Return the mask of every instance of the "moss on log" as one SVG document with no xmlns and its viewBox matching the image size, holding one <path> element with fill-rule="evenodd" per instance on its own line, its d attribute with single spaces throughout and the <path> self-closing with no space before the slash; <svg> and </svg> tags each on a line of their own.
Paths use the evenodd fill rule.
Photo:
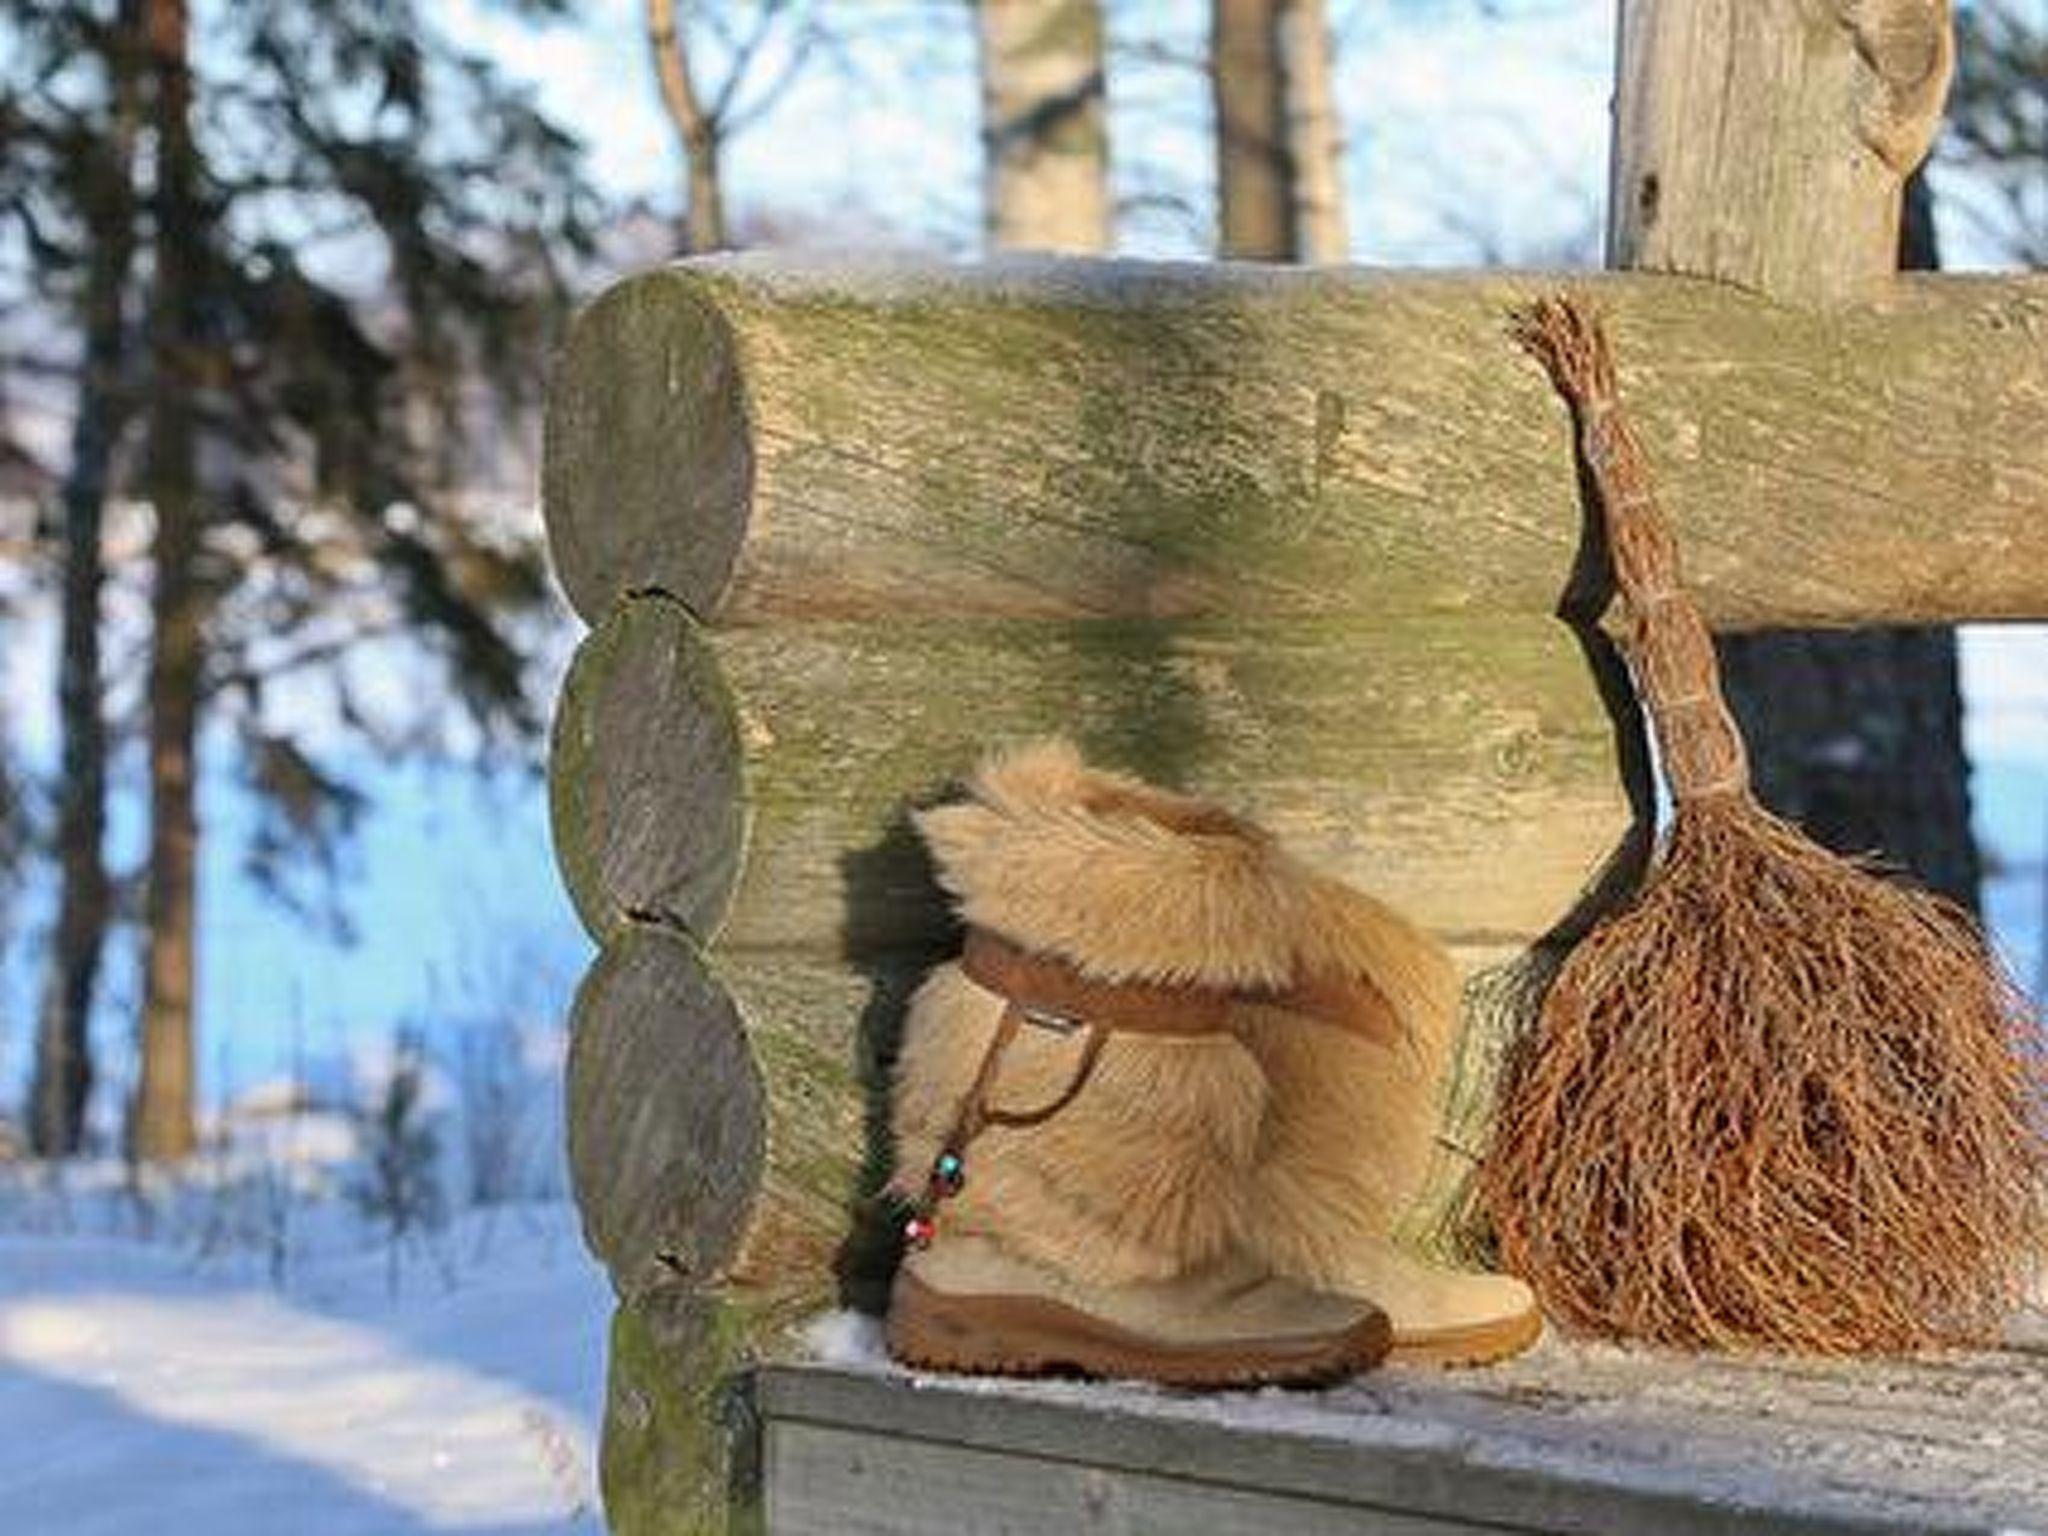
<svg viewBox="0 0 2048 1536">
<path fill-rule="evenodd" d="M 600 1483 L 608 1525 L 615 1536 L 757 1536 L 764 1528 L 758 1460 L 759 1436 L 743 1371 L 760 1344 L 758 1319 L 744 1303 L 685 1287 L 674 1287 L 617 1309 L 612 1324 L 600 1459 Z"/>
<path fill-rule="evenodd" d="M 691 927 L 733 876 L 740 832 L 732 732 L 689 723 L 682 703 L 722 713 L 727 689 L 704 680 L 720 669 L 736 694 L 751 835 L 720 951 L 774 950 L 853 958 L 922 948 L 946 933 L 946 910 L 903 812 L 939 794 L 993 744 L 1063 730 L 1104 761 L 1217 796 L 1268 821 L 1302 855 L 1370 887 L 1452 941 L 1522 943 L 1555 923 L 1630 823 L 1616 772 L 1616 737 L 1578 639 L 1563 623 L 1537 616 L 1396 618 L 1372 628 L 1331 620 L 997 621 L 813 624 L 714 633 L 715 670 L 681 609 L 667 602 L 617 609 L 585 644 L 562 704 L 552 777 L 564 874 L 586 919 L 640 909 Z"/>
<path fill-rule="evenodd" d="M 1565 426 L 1543 381 L 1503 335 L 1504 314 L 1556 278 L 1279 272 L 1073 260 L 853 273 L 739 259 L 683 264 L 627 280 L 587 309 L 568 340 L 551 396 L 545 490 L 551 547 L 571 599 L 593 620 L 623 591 L 654 587 L 723 620 L 1336 615 L 1377 623 L 1390 613 L 1550 611 L 1571 570 L 1581 525 Z M 1699 594 L 1717 627 L 2014 617 L 2048 612 L 2048 437 L 2038 426 L 2048 387 L 2048 277 L 1907 279 L 1827 314 L 1790 309 L 1715 283 L 1620 273 L 1576 279 L 1614 313 L 1631 402 L 1674 510 Z"/>
</svg>

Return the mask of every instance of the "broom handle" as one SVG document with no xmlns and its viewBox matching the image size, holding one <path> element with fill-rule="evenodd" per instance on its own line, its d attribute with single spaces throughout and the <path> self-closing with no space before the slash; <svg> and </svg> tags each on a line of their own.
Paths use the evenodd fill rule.
<svg viewBox="0 0 2048 1536">
<path fill-rule="evenodd" d="M 1598 487 L 1614 570 L 1630 616 L 1623 647 L 1657 734 L 1664 771 L 1675 800 L 1681 803 L 1748 794 L 1751 776 L 1745 744 L 1722 691 L 1719 668 L 1710 633 L 1695 603 L 1682 585 L 1674 535 L 1651 487 L 1638 442 L 1615 400 L 1589 401 L 1580 418 L 1580 442 Z"/>
<path fill-rule="evenodd" d="M 1708 627 L 1681 582 L 1677 548 L 1670 524 L 1658 503 L 1645 456 L 1621 405 L 1608 344 L 1600 323 L 1568 300 L 1545 300 L 1522 318 L 1521 337 L 1546 365 L 1573 408 L 1581 451 L 1597 488 L 1613 570 L 1627 609 L 1628 625 L 1622 642 L 1639 692 L 1655 727 L 1665 774 L 1675 800 L 1684 803 L 1749 793 L 1751 772 L 1742 736 L 1722 694 L 1718 664 Z"/>
</svg>

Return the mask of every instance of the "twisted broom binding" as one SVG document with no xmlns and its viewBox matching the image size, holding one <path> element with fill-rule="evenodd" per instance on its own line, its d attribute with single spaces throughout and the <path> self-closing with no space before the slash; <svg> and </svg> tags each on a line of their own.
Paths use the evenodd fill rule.
<svg viewBox="0 0 2048 1536">
<path fill-rule="evenodd" d="M 1599 486 L 1611 562 L 1631 620 L 1625 648 L 1636 683 L 1657 730 L 1663 765 L 1675 799 L 1696 800 L 1749 793 L 1747 749 L 1721 692 L 1718 664 L 1706 624 L 1683 586 L 1675 537 L 1656 500 L 1643 451 L 1630 422 L 1620 411 L 1617 380 L 1610 350 L 1594 321 L 1567 301 L 1545 300 L 1518 319 L 1517 336 L 1538 357 L 1572 405 L 1581 451 Z"/>
</svg>

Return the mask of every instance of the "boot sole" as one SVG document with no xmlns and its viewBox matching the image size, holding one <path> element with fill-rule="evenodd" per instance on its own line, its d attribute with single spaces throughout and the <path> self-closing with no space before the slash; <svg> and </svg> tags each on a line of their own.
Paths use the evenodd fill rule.
<svg viewBox="0 0 2048 1536">
<path fill-rule="evenodd" d="M 1534 1345 L 1544 1329 L 1541 1313 L 1533 1309 L 1513 1316 L 1477 1324 L 1397 1334 L 1388 1357 L 1388 1364 L 1464 1368 L 1490 1365 L 1519 1355 Z"/>
<path fill-rule="evenodd" d="M 1016 1295 L 946 1295 L 903 1273 L 897 1279 L 886 1328 L 889 1351 L 899 1361 L 914 1368 L 971 1374 L 1038 1376 L 1059 1374 L 1141 1379 L 1178 1387 L 1323 1386 L 1370 1369 L 1386 1358 L 1392 1345 L 1392 1326 L 1382 1312 L 1371 1311 L 1346 1333 L 1316 1338 L 1263 1338 L 1200 1346 L 1168 1346 L 1134 1335 L 1065 1305 L 1041 1298 Z"/>
</svg>

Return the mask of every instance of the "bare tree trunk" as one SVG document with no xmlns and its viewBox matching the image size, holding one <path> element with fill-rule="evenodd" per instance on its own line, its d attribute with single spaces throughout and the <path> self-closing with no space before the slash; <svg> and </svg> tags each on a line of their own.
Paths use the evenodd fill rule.
<svg viewBox="0 0 2048 1536">
<path fill-rule="evenodd" d="M 993 248 L 1085 252 L 1107 251 L 1112 241 L 1112 206 L 1109 186 L 1103 15 L 1099 0 L 978 0 L 977 12 L 981 65 L 987 237 Z"/>
<path fill-rule="evenodd" d="M 1211 64 L 1217 159 L 1219 253 L 1226 258 L 1290 262 L 1301 256 L 1294 220 L 1295 174 L 1291 152 L 1280 34 L 1281 0 L 1212 0 Z"/>
<path fill-rule="evenodd" d="M 148 739 L 151 815 L 141 1067 L 129 1138 L 135 1157 L 178 1160 L 196 1146 L 194 1020 L 198 827 L 195 766 L 207 603 L 198 572 L 202 509 L 198 492 L 193 396 L 201 384 L 193 322 L 196 292 L 202 278 L 201 217 L 191 128 L 187 0 L 146 0 L 148 33 L 155 71 L 156 189 L 156 276 L 149 321 L 152 375 L 147 484 L 156 519 Z"/>
<path fill-rule="evenodd" d="M 1282 0 L 1279 22 L 1279 43 L 1287 127 L 1288 161 L 1293 174 L 1294 221 L 1300 258 L 1310 263 L 1331 264 L 1344 262 L 1350 254 L 1344 185 L 1344 136 L 1333 88 L 1333 43 L 1324 0 Z"/>
<path fill-rule="evenodd" d="M 692 77 L 687 43 L 677 24 L 675 0 L 647 0 L 647 31 L 664 104 L 686 163 L 686 237 L 690 253 L 699 254 L 727 248 L 728 238 L 720 164 L 722 137 L 720 126 L 704 108 Z"/>
<path fill-rule="evenodd" d="M 103 855 L 108 737 L 102 712 L 101 597 L 105 574 L 101 539 L 112 457 L 129 412 L 122 379 L 127 349 L 124 304 L 136 237 L 132 179 L 139 62 L 137 0 L 125 0 L 115 40 L 103 58 L 112 102 L 111 131 L 91 169 L 85 213 L 90 248 L 83 305 L 84 342 L 69 466 L 62 490 L 62 635 L 57 689 L 62 740 L 55 841 L 60 873 L 59 906 L 40 1006 L 28 1121 L 31 1148 L 42 1157 L 66 1157 L 79 1151 L 93 1075 L 89 1031 L 94 992 L 111 902 Z"/>
</svg>

